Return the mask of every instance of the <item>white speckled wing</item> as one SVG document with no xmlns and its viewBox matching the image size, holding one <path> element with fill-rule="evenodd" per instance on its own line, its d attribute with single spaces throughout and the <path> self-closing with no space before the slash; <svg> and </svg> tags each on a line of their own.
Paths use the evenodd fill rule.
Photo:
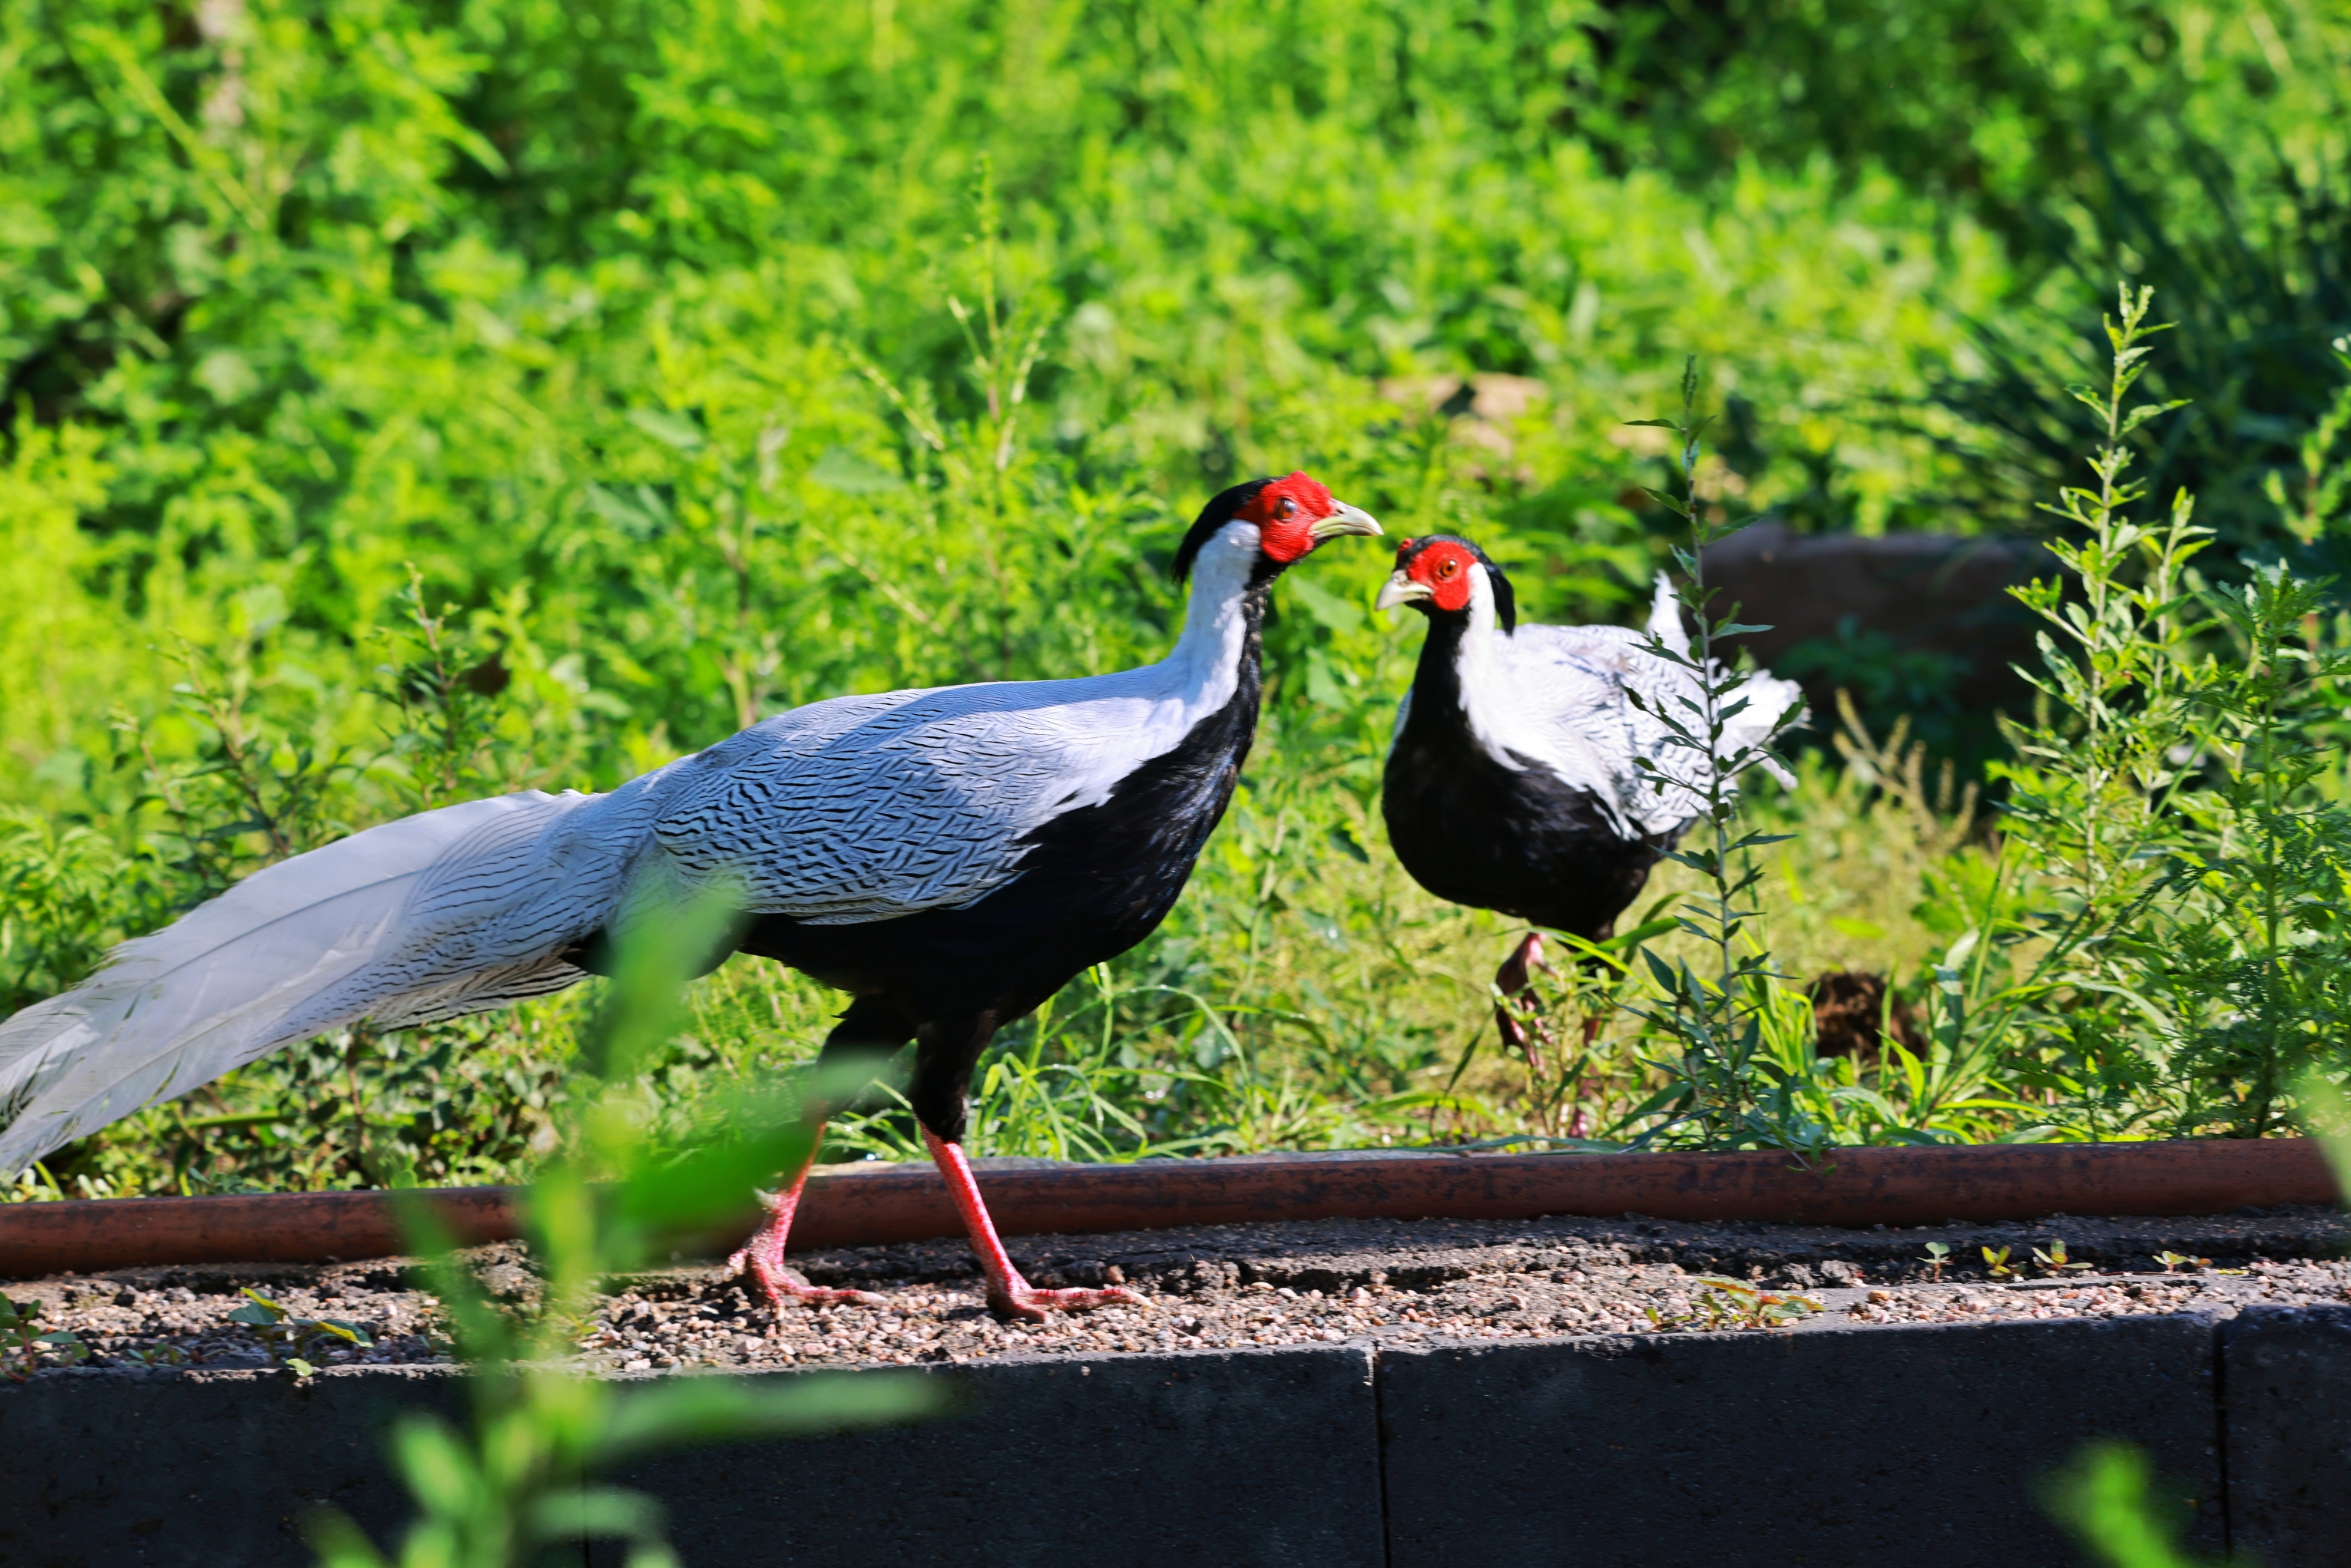
<svg viewBox="0 0 2351 1568">
<path fill-rule="evenodd" d="M 730 872 L 745 880 L 750 909 L 821 924 L 847 924 L 972 903 L 1015 877 L 1026 836 L 1065 811 L 1102 802 L 1122 778 L 1179 743 L 1189 727 L 1231 693 L 1185 692 L 1166 665 L 1090 679 L 948 687 L 818 704 L 761 725 L 644 781 L 656 800 L 651 835 L 661 860 L 640 873 L 695 883 Z"/>
<path fill-rule="evenodd" d="M 1526 625 L 1499 642 L 1496 662 L 1505 701 L 1519 710 L 1526 722 L 1514 729 L 1555 772 L 1612 802 L 1622 821 L 1649 834 L 1678 832 L 1703 809 L 1704 764 L 1696 751 L 1676 743 L 1659 712 L 1670 713 L 1686 726 L 1696 727 L 1699 687 L 1693 672 L 1651 653 L 1642 633 L 1625 628 Z M 1763 742 L 1795 716 L 1802 694 L 1792 683 L 1757 673 L 1736 690 L 1750 705 L 1726 727 L 1719 753 L 1726 757 Z M 1644 757 L 1673 781 L 1663 789 L 1636 765 Z M 1638 692 L 1647 711 L 1626 698 L 1626 687 Z"/>
</svg>

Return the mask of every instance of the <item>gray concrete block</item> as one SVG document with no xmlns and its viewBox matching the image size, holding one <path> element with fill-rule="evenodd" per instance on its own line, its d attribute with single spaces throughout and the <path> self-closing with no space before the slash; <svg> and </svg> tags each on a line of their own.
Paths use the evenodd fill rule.
<svg viewBox="0 0 2351 1568">
<path fill-rule="evenodd" d="M 698 1449 L 643 1464 L 612 1479 L 662 1499 L 683 1562 L 743 1568 L 880 1568 L 965 1563 L 1004 1568 L 1081 1563 L 1092 1568 L 1378 1567 L 1383 1562 L 1372 1355 L 1359 1345 L 1029 1359 L 925 1369 L 951 1386 L 959 1412 L 914 1426 Z M 620 1553 L 599 1544 L 590 1563 L 616 1563 Z"/>
<path fill-rule="evenodd" d="M 1749 1561 L 1831 1568 L 2076 1564 L 2079 1557 L 2039 1506 L 2043 1479 L 2094 1437 L 2116 1437 L 2141 1445 L 2194 1515 L 2189 1539 L 2210 1552 L 2221 1530 L 2215 1413 L 2215 1324 L 2204 1316 L 1833 1329 L 1801 1333 L 1683 1335 L 1396 1351 L 1382 1355 L 1379 1392 L 1392 1568 L 1475 1563 L 1485 1568 L 1667 1568 Z"/>
<path fill-rule="evenodd" d="M 329 1372 L 299 1387 L 283 1374 L 78 1372 L 47 1375 L 0 1394 L 0 1562 L 16 1568 L 291 1568 L 316 1561 L 298 1530 L 302 1514 L 319 1504 L 341 1509 L 381 1542 L 392 1540 L 410 1511 L 405 1495 L 385 1469 L 383 1437 L 393 1410 L 422 1406 L 456 1416 L 463 1404 L 460 1380 L 443 1368 L 386 1368 Z"/>
<path fill-rule="evenodd" d="M 2225 1326 L 2222 1336 L 2221 1395 L 2232 1545 L 2266 1568 L 2343 1568 L 2351 1563 L 2351 1307 L 2256 1307 Z"/>
</svg>

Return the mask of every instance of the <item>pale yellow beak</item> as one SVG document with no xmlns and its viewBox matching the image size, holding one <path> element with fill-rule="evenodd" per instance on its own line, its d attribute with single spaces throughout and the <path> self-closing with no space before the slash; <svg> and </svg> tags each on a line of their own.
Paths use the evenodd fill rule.
<svg viewBox="0 0 2351 1568">
<path fill-rule="evenodd" d="M 1377 520 L 1367 513 L 1343 502 L 1333 502 L 1336 511 L 1314 522 L 1310 528 L 1310 536 L 1316 545 L 1336 537 L 1350 535 L 1381 537 L 1383 530 Z"/>
<path fill-rule="evenodd" d="M 1394 608 L 1433 596 L 1433 590 L 1426 585 L 1409 578 L 1404 570 L 1397 570 L 1382 588 L 1374 602 L 1374 609 L 1383 610 Z"/>
</svg>

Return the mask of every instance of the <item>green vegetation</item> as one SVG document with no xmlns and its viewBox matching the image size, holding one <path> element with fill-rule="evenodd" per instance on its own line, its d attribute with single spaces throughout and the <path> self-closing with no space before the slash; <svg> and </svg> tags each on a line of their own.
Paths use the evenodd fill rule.
<svg viewBox="0 0 2351 1568">
<path fill-rule="evenodd" d="M 675 1160 L 646 1138 L 633 1070 L 674 1032 L 682 985 L 732 913 L 707 899 L 661 932 L 631 943 L 580 1057 L 562 1155 L 539 1174 L 523 1205 L 538 1283 L 535 1298 L 508 1311 L 485 1294 L 427 1207 L 407 1216 L 462 1357 L 477 1375 L 465 1380 L 474 1416 L 465 1430 L 435 1415 L 410 1410 L 392 1423 L 392 1458 L 417 1509 L 396 1554 L 389 1559 L 342 1513 L 320 1509 L 307 1522 L 327 1568 L 500 1568 L 544 1560 L 549 1549 L 587 1537 L 622 1539 L 630 1568 L 675 1568 L 660 1503 L 643 1494 L 602 1483 L 599 1472 L 664 1448 L 918 1417 L 940 1407 L 939 1387 L 899 1375 L 793 1377 L 776 1386 L 737 1378 L 686 1378 L 627 1391 L 569 1365 L 594 1313 L 596 1290 L 608 1273 L 645 1267 L 659 1238 L 708 1228 L 739 1211 L 746 1186 L 807 1157 L 810 1135 L 796 1117 L 776 1115 L 773 1093 L 725 1092 L 700 1107 L 705 1135 L 692 1155 Z M 284 1353 L 301 1346 L 301 1330 L 365 1336 L 347 1323 L 287 1323 L 285 1312 L 248 1289 L 249 1309 L 276 1364 L 306 1379 L 317 1369 Z"/>
<path fill-rule="evenodd" d="M 2335 952 L 2344 858 L 2338 598 L 2295 577 L 2337 569 L 2345 410 L 2335 64 L 2351 33 L 2332 13 L 2009 0 L 1884 7 L 1763 0 L 1704 9 L 1528 4 L 1031 6 L 208 1 L 193 8 L 0 1 L 0 1010 L 69 985 L 104 952 L 262 864 L 374 821 L 501 789 L 602 789 L 784 706 L 850 690 L 1107 671 L 1159 655 L 1179 608 L 1163 568 L 1193 507 L 1234 476 L 1304 466 L 1402 531 L 1461 530 L 1510 566 L 1531 619 L 1627 619 L 1685 523 L 1644 487 L 1678 496 L 1709 529 L 1762 512 L 1803 529 L 2043 530 L 2067 549 L 2068 587 L 2038 601 L 2059 656 L 1984 809 L 1894 727 L 1912 688 L 1844 727 L 1819 714 L 1792 794 L 1751 784 L 1727 834 L 1787 834 L 1744 892 L 1738 1071 L 1689 1103 L 1644 1017 L 1674 1012 L 1631 945 L 1542 982 L 1559 1047 L 1505 1058 L 1491 1044 L 1488 977 L 1510 932 L 1419 893 L 1384 851 L 1378 766 L 1415 638 L 1364 610 L 1384 561 L 1335 549 L 1285 581 L 1268 636 L 1268 712 L 1241 797 L 1163 933 L 1003 1037 L 978 1080 L 975 1151 L 1085 1157 L 1441 1139 L 1830 1142 L 2277 1131 L 2307 1067 L 2344 1072 Z M 560 1148 L 593 988 L 489 1019 L 310 1041 L 64 1153 L 22 1195 L 474 1181 L 528 1173 Z M 739 959 L 693 988 L 685 1031 L 632 1069 L 656 1139 L 690 1143 L 711 1094 L 792 1080 L 834 1004 L 801 978 Z M 2095 310 L 2116 275 L 2151 279 L 2182 330 L 2128 370 L 2181 409 L 2126 429 L 2127 385 L 2084 406 L 2055 389 L 2105 375 Z M 1890 977 L 1889 1032 L 1879 1055 L 1819 1056 L 1802 983 L 1832 968 Z M 1642 427 L 1695 353 L 1710 450 L 1677 479 L 1665 433 Z M 827 1154 L 914 1152 L 886 1086 Z M 2159 519 L 2181 481 L 2197 488 L 2220 539 Z M 1711 973 L 1683 931 L 1645 939 L 1677 973 Z M 1664 867 L 1650 897 L 1693 894 L 1705 867 Z M 2092 455 L 2095 489 L 2037 515 Z"/>
</svg>

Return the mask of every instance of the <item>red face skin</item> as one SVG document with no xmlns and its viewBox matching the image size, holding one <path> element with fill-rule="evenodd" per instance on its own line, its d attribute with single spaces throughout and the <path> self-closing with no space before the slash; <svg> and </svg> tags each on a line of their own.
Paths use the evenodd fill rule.
<svg viewBox="0 0 2351 1568">
<path fill-rule="evenodd" d="M 1237 516 L 1260 528 L 1262 554 L 1286 566 L 1302 558 L 1316 547 L 1311 530 L 1315 522 L 1332 515 L 1337 508 L 1328 489 L 1300 470 L 1266 485 Z"/>
<path fill-rule="evenodd" d="M 1457 544 L 1441 541 L 1428 545 L 1407 562 L 1404 559 L 1413 549 L 1415 541 L 1407 538 L 1399 544 L 1399 566 L 1409 579 L 1431 589 L 1431 597 L 1420 602 L 1435 610 L 1456 612 L 1467 610 L 1470 602 L 1472 580 L 1469 569 L 1478 563 L 1475 557 Z"/>
</svg>

